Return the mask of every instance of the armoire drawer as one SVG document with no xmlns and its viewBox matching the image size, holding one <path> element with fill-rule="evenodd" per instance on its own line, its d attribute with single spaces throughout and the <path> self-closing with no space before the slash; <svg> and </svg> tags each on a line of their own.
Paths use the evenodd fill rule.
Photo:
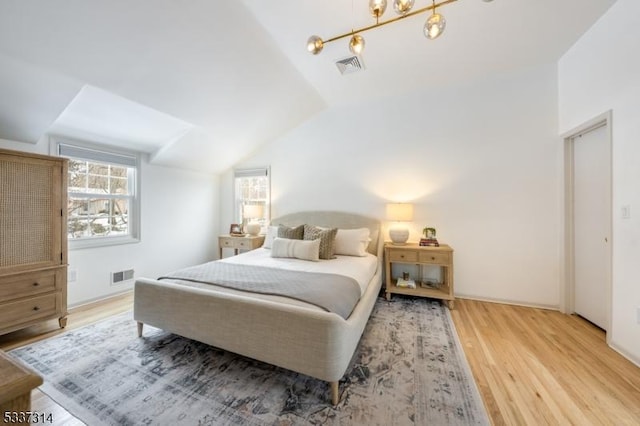
<svg viewBox="0 0 640 426">
<path fill-rule="evenodd" d="M 60 310 L 61 293 L 56 292 L 17 301 L 0 304 L 0 323 L 3 328 L 8 328 L 18 324 L 25 323 L 39 318 L 52 317 Z"/>
<path fill-rule="evenodd" d="M 57 270 L 48 270 L 0 277 L 0 302 L 4 302 L 10 300 L 52 291 L 56 289 Z"/>
</svg>

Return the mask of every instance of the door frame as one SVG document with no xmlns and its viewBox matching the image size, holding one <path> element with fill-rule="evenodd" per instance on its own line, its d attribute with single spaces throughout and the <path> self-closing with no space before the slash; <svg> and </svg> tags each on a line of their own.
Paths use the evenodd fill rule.
<svg viewBox="0 0 640 426">
<path fill-rule="evenodd" d="M 610 110 L 563 134 L 564 150 L 564 187 L 562 192 L 563 196 L 563 220 L 564 230 L 561 234 L 563 240 L 561 246 L 564 252 L 564 262 L 562 262 L 560 298 L 560 311 L 566 314 L 573 314 L 575 307 L 575 273 L 574 226 L 574 208 L 573 204 L 574 192 L 574 139 L 593 130 L 605 126 L 605 142 L 608 146 L 609 154 L 609 180 L 607 201 L 609 205 L 610 216 L 607 226 L 608 242 L 605 263 L 607 281 L 606 286 L 605 304 L 606 310 L 606 339 L 609 344 L 611 334 L 612 268 L 612 235 L 613 207 L 612 198 L 613 176 L 612 133 L 612 111 Z"/>
</svg>

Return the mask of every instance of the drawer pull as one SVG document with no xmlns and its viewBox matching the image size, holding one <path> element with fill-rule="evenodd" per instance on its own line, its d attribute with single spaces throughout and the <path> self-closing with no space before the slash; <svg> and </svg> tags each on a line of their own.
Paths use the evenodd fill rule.
<svg viewBox="0 0 640 426">
<path fill-rule="evenodd" d="M 437 259 L 436 258 L 432 256 L 431 259 L 433 260 Z"/>
<path fill-rule="evenodd" d="M 39 283 L 38 282 L 34 282 L 33 285 L 35 287 L 39 286 Z"/>
<path fill-rule="evenodd" d="M 32 309 L 35 311 L 37 311 L 41 309 L 37 306 L 36 306 Z"/>
<path fill-rule="evenodd" d="M 240 246 L 244 246 L 246 244 L 244 242 L 240 242 Z"/>
<path fill-rule="evenodd" d="M 400 255 L 400 258 L 404 259 L 405 257 L 405 255 Z"/>
</svg>

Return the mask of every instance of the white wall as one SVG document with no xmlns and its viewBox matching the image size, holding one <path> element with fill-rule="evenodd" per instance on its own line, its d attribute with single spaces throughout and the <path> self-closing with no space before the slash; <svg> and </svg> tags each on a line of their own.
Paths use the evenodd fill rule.
<svg viewBox="0 0 640 426">
<path fill-rule="evenodd" d="M 554 64 L 495 76 L 463 85 L 327 110 L 260 150 L 237 167 L 270 165 L 272 173 L 272 217 L 295 211 L 315 209 L 352 211 L 382 218 L 386 201 L 415 202 L 415 216 L 411 238 L 417 241 L 424 226 L 436 227 L 439 240 L 455 248 L 455 285 L 457 295 L 552 307 L 559 305 L 559 187 L 561 143 L 557 135 L 557 70 Z M 231 171 L 221 179 L 222 228 L 231 223 Z"/>
<path fill-rule="evenodd" d="M 77 281 L 68 283 L 68 304 L 73 306 L 131 289 L 132 283 L 110 287 L 110 272 L 131 268 L 135 268 L 135 277 L 156 277 L 173 270 L 214 259 L 216 253 L 218 229 L 219 195 L 219 178 L 212 175 L 151 165 L 145 159 L 142 164 L 141 177 L 141 243 L 86 249 L 69 250 L 69 269 L 77 271 Z M 48 143 L 44 138 L 36 145 L 0 140 L 1 148 L 48 154 Z"/>
<path fill-rule="evenodd" d="M 640 286 L 638 282 L 638 265 L 640 257 L 640 143 L 640 49 L 640 3 L 636 0 L 618 0 L 611 8 L 559 61 L 559 108 L 561 133 L 568 131 L 608 110 L 613 110 L 612 126 L 613 160 L 613 278 L 611 344 L 640 365 L 640 326 L 637 315 L 640 308 Z M 626 205 L 631 206 L 632 216 L 628 219 L 621 219 L 621 208 Z"/>
</svg>

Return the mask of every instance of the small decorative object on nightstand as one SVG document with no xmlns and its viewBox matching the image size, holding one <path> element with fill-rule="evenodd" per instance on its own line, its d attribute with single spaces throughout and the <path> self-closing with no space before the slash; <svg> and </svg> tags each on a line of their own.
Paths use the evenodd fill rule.
<svg viewBox="0 0 640 426">
<path fill-rule="evenodd" d="M 231 224 L 230 227 L 229 235 L 234 236 L 244 236 L 244 234 L 242 231 L 240 224 Z"/>
<path fill-rule="evenodd" d="M 230 235 L 223 235 L 219 236 L 219 256 L 222 260 L 223 250 L 225 248 L 234 249 L 234 254 L 237 255 L 240 249 L 247 250 L 252 250 L 261 247 L 264 241 L 265 237 L 264 235 L 253 236 L 249 235 L 243 236 L 234 236 Z"/>
<path fill-rule="evenodd" d="M 423 238 L 420 239 L 419 244 L 421 246 L 428 246 L 437 247 L 440 245 L 439 244 L 436 238 L 436 228 L 426 227 L 423 230 Z"/>
<path fill-rule="evenodd" d="M 385 243 L 385 288 L 387 300 L 391 300 L 392 293 L 440 299 L 446 301 L 451 310 L 454 306 L 453 258 L 453 250 L 449 245 L 441 244 L 437 247 L 424 247 L 412 242 L 401 247 L 391 243 Z M 413 288 L 405 284 L 407 280 L 405 275 L 397 277 L 392 277 L 392 266 L 394 264 L 417 265 L 419 270 L 426 265 L 440 266 L 443 270 L 443 279 L 442 283 L 418 278 L 411 280 L 417 284 Z"/>
</svg>

